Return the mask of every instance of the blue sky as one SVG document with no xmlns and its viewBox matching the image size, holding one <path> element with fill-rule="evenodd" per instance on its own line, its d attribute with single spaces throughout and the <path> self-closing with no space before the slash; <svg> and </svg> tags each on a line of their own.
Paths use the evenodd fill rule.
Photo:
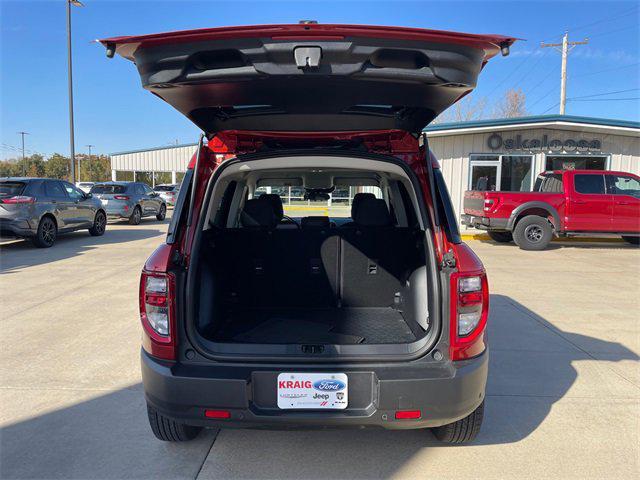
<svg viewBox="0 0 640 480">
<path fill-rule="evenodd" d="M 76 152 L 86 152 L 86 144 L 94 144 L 94 154 L 196 141 L 198 131 L 189 121 L 142 88 L 134 66 L 121 58 L 107 60 L 103 48 L 91 41 L 97 38 L 195 28 L 246 24 L 295 23 L 301 19 L 315 19 L 323 23 L 347 23 L 392 25 L 511 35 L 528 40 L 516 43 L 509 58 L 495 57 L 482 74 L 474 98 L 486 97 L 489 105 L 498 100 L 508 88 L 521 87 L 527 97 L 527 107 L 532 114 L 557 113 L 559 97 L 560 54 L 551 48 L 539 49 L 540 41 L 559 42 L 564 31 L 569 30 L 571 41 L 590 37 L 589 45 L 574 48 L 569 57 L 568 98 L 577 98 L 568 103 L 567 114 L 639 120 L 640 40 L 638 2 L 590 1 L 518 2 L 514 1 L 434 2 L 368 1 L 364 2 L 274 2 L 110 1 L 84 0 L 85 7 L 73 9 Z M 26 143 L 28 152 L 68 154 L 65 0 L 31 1 L 0 0 L 0 108 L 1 158 L 16 156 L 15 148 L 20 146 L 19 130 L 27 131 Z"/>
</svg>

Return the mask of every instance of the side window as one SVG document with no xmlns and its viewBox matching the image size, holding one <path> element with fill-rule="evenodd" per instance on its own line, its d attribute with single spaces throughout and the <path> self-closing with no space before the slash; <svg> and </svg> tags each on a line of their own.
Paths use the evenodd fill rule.
<svg viewBox="0 0 640 480">
<path fill-rule="evenodd" d="M 145 195 L 145 191 L 142 185 L 138 184 L 135 185 L 135 190 L 134 190 L 137 195 Z"/>
<path fill-rule="evenodd" d="M 65 182 L 62 182 L 63 185 L 67 193 L 72 200 L 80 200 L 84 199 L 84 194 L 79 190 L 75 187 L 69 183 Z"/>
<path fill-rule="evenodd" d="M 584 194 L 605 194 L 604 179 L 604 175 L 597 175 L 579 174 L 574 177 L 575 186 L 575 190 L 579 193 Z"/>
<path fill-rule="evenodd" d="M 640 198 L 640 182 L 635 177 L 619 175 L 606 175 L 607 181 L 608 192 L 615 195 L 627 195 Z"/>
<path fill-rule="evenodd" d="M 65 190 L 62 186 L 60 182 L 56 181 L 45 181 L 44 188 L 46 196 L 58 199 L 66 199 L 67 195 Z"/>
<path fill-rule="evenodd" d="M 145 194 L 148 195 L 152 193 L 153 193 L 153 191 L 148 185 L 144 184 L 143 183 L 142 187 L 144 191 Z"/>
</svg>

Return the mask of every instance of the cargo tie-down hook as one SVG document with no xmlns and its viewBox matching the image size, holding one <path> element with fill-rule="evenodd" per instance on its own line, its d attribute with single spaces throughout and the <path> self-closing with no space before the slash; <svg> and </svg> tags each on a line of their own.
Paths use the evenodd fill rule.
<svg viewBox="0 0 640 480">
<path fill-rule="evenodd" d="M 320 59 L 322 55 L 322 48 L 315 46 L 313 47 L 299 47 L 294 49 L 294 56 L 296 64 L 299 69 L 318 68 L 319 66 Z"/>
</svg>

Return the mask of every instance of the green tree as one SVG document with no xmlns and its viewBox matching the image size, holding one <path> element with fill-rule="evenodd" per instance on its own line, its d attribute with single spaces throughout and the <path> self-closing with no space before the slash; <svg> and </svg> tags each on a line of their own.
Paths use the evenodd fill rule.
<svg viewBox="0 0 640 480">
<path fill-rule="evenodd" d="M 21 176 L 22 173 L 20 165 L 18 165 L 18 159 L 8 159 L 0 162 L 0 177 L 4 177 Z"/>
<path fill-rule="evenodd" d="M 50 178 L 63 179 L 69 179 L 70 163 L 70 159 L 55 152 L 45 163 L 45 175 Z"/>
</svg>

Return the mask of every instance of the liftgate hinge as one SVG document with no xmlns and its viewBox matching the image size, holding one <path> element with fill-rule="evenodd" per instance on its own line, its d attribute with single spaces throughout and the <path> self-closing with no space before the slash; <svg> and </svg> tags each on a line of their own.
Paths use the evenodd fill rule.
<svg viewBox="0 0 640 480">
<path fill-rule="evenodd" d="M 447 251 L 443 256 L 442 262 L 441 264 L 442 268 L 455 268 L 456 266 L 456 261 L 455 256 L 452 250 Z"/>
</svg>

